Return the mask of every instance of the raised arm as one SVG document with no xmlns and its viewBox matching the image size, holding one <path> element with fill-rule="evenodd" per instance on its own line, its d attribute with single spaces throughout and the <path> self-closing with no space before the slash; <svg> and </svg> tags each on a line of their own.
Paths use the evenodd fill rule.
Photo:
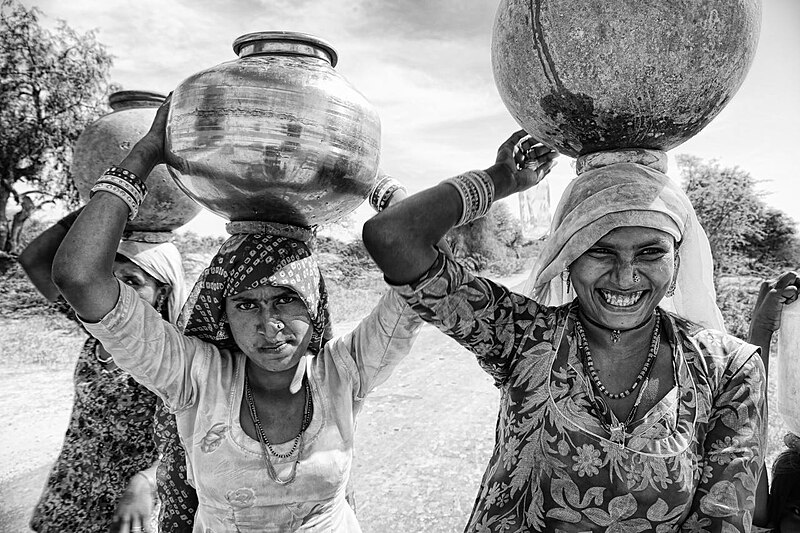
<svg viewBox="0 0 800 533">
<path fill-rule="evenodd" d="M 761 283 L 759 294 L 752 312 L 748 338 L 748 342 L 761 348 L 761 357 L 768 377 L 770 346 L 773 334 L 780 329 L 782 309 L 784 305 L 794 302 L 798 296 L 798 286 L 800 286 L 800 280 L 795 272 L 790 271 L 783 274 L 775 281 L 765 281 Z"/>
<path fill-rule="evenodd" d="M 58 289 L 52 281 L 52 270 L 54 257 L 65 236 L 82 209 L 82 208 L 68 214 L 43 232 L 27 245 L 18 258 L 19 263 L 37 290 L 49 301 L 55 302 L 60 295 Z"/>
<path fill-rule="evenodd" d="M 800 282 L 796 273 L 790 271 L 783 274 L 775 281 L 762 281 L 757 299 L 752 312 L 748 338 L 750 343 L 760 347 L 761 357 L 767 379 L 769 374 L 770 348 L 773 334 L 780 329 L 782 308 L 786 304 L 794 302 L 798 296 L 798 286 Z M 766 528 L 769 522 L 768 504 L 769 492 L 766 469 L 762 469 L 756 494 L 756 501 L 752 524 Z"/>
<path fill-rule="evenodd" d="M 407 283 L 420 278 L 433 264 L 438 254 L 436 245 L 461 218 L 463 206 L 461 196 L 456 188 L 445 182 L 408 197 L 403 201 L 384 210 L 365 223 L 363 231 L 364 244 L 378 266 L 392 282 L 399 284 Z M 554 165 L 557 153 L 531 139 L 522 141 L 527 134 L 523 131 L 518 131 L 499 147 L 496 163 L 485 171 L 493 183 L 495 200 L 526 189 L 538 183 Z"/>
<path fill-rule="evenodd" d="M 54 258 L 53 267 L 53 281 L 61 293 L 81 318 L 89 322 L 97 322 L 116 305 L 119 295 L 119 286 L 113 274 L 113 264 L 118 244 L 121 240 L 130 210 L 128 204 L 115 194 L 100 190 L 94 194 L 66 235 Z M 137 176 L 143 182 L 155 166 L 163 161 L 164 134 L 170 99 L 168 97 L 158 111 L 150 130 L 133 148 L 119 166 Z"/>
</svg>

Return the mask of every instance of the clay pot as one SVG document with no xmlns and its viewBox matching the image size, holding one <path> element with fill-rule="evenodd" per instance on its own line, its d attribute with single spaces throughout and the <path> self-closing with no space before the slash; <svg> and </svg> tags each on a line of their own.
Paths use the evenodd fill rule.
<svg viewBox="0 0 800 533">
<path fill-rule="evenodd" d="M 195 74 L 181 83 L 173 93 L 167 128 L 167 160 L 173 175 L 185 192 L 208 209 L 232 221 L 258 220 L 310 226 L 332 222 L 354 210 L 367 196 L 376 178 L 379 163 L 380 125 L 377 113 L 362 95 L 334 70 L 337 60 L 336 52 L 325 41 L 309 35 L 286 32 L 263 32 L 244 35 L 235 40 L 233 47 L 239 58 Z"/>
<path fill-rule="evenodd" d="M 496 84 L 507 108 L 522 127 L 545 144 L 573 157 L 601 150 L 630 147 L 669 150 L 698 133 L 721 111 L 739 88 L 753 60 L 760 28 L 761 0 L 697 0 L 646 2 L 623 0 L 502 0 L 496 15 L 492 46 L 492 60 Z"/>
<path fill-rule="evenodd" d="M 132 147 L 149 129 L 158 107 L 164 99 L 165 95 L 144 91 L 119 91 L 110 95 L 109 102 L 113 112 L 98 119 L 83 131 L 75 144 L 71 172 L 77 189 L 82 199 L 88 201 L 91 188 L 104 171 L 110 166 L 118 164 L 125 158 Z M 141 206 L 137 217 L 126 228 L 131 231 L 170 231 L 187 223 L 199 213 L 201 207 L 182 192 L 171 177 L 164 165 L 157 165 L 146 181 L 149 192 Z"/>
</svg>

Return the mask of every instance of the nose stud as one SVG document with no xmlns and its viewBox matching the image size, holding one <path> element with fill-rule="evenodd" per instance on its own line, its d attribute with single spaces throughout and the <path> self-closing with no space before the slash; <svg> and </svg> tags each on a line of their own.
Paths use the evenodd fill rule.
<svg viewBox="0 0 800 533">
<path fill-rule="evenodd" d="M 638 283 L 640 282 L 640 278 L 638 274 L 635 271 L 633 274 L 633 281 L 634 283 Z"/>
<path fill-rule="evenodd" d="M 281 331 L 285 327 L 283 323 L 280 321 L 275 321 L 274 324 L 274 326 L 277 331 Z"/>
</svg>

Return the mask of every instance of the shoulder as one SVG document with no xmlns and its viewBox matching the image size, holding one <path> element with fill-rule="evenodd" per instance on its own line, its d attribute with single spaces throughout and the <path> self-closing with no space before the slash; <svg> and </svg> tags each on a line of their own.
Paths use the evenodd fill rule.
<svg viewBox="0 0 800 533">
<path fill-rule="evenodd" d="M 674 315 L 670 314 L 676 326 L 676 336 L 679 341 L 688 360 L 704 370 L 711 377 L 722 379 L 726 376 L 732 376 L 743 370 L 764 373 L 757 347 L 723 331 L 707 328 Z"/>
</svg>

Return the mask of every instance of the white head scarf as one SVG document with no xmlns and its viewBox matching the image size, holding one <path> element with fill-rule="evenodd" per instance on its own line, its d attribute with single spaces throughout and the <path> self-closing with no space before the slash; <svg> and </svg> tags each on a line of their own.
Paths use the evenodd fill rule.
<svg viewBox="0 0 800 533">
<path fill-rule="evenodd" d="M 617 163 L 584 172 L 569 184 L 556 209 L 547 243 L 534 265 L 524 291 L 540 304 L 548 306 L 559 306 L 574 300 L 574 291 L 566 292 L 561 274 L 570 264 L 610 231 L 619 227 L 639 226 L 661 230 L 673 236 L 679 246 L 680 263 L 674 296 L 662 300 L 659 306 L 684 318 L 709 328 L 724 331 L 724 322 L 716 301 L 713 279 L 713 262 L 707 237 L 687 196 L 668 176 L 658 170 L 636 163 Z"/>
<path fill-rule="evenodd" d="M 116 251 L 130 260 L 160 282 L 169 285 L 171 289 L 167 303 L 167 309 L 170 322 L 176 323 L 186 296 L 186 287 L 180 253 L 172 243 L 153 243 L 123 240 Z"/>
</svg>

